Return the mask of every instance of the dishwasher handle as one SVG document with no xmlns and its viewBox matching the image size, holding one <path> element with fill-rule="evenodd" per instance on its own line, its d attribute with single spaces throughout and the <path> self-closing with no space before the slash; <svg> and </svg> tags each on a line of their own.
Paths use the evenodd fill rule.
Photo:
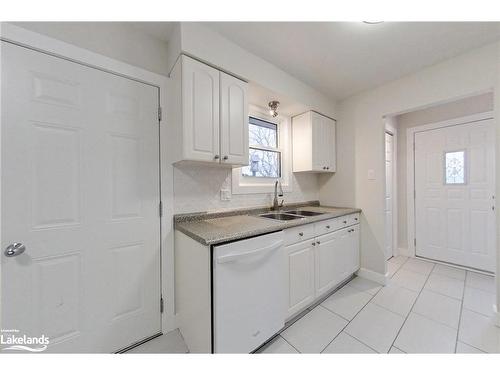
<svg viewBox="0 0 500 375">
<path fill-rule="evenodd" d="M 280 240 L 270 245 L 259 249 L 246 252 L 231 254 L 221 256 L 217 258 L 217 263 L 222 264 L 222 263 L 233 262 L 243 258 L 246 258 L 254 255 L 267 253 L 277 249 L 283 245 L 284 241 Z"/>
</svg>

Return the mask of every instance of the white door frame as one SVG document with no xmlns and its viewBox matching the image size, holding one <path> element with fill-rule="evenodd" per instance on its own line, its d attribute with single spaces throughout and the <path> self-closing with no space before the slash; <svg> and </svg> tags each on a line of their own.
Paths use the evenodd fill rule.
<svg viewBox="0 0 500 375">
<path fill-rule="evenodd" d="M 416 257 L 415 238 L 416 213 L 415 206 L 415 171 L 414 148 L 414 139 L 415 133 L 430 130 L 441 128 L 466 124 L 494 118 L 493 112 L 486 112 L 458 118 L 436 123 L 432 123 L 410 128 L 407 129 L 407 217 L 408 239 L 408 256 Z"/>
<path fill-rule="evenodd" d="M 93 68 L 151 85 L 159 88 L 159 103 L 164 110 L 167 106 L 167 86 L 169 81 L 167 77 L 143 69 L 87 50 L 4 22 L 0 24 L 0 40 L 11 43 Z M 176 328 L 174 312 L 174 262 L 173 221 L 173 176 L 172 159 L 166 147 L 161 148 L 161 144 L 167 144 L 169 128 L 161 130 L 167 124 L 163 123 L 160 128 L 160 198 L 163 204 L 163 216 L 161 220 L 161 288 L 165 306 L 162 316 L 162 332 L 166 333 Z M 1 152 L 0 154 L 0 166 L 1 164 Z"/>
<path fill-rule="evenodd" d="M 397 128 L 387 122 L 385 128 L 385 133 L 389 133 L 393 136 L 393 140 L 392 171 L 392 222 L 392 248 L 393 256 L 399 255 L 398 240 L 398 196 L 397 192 L 398 187 L 397 180 L 397 149 L 398 141 Z"/>
</svg>

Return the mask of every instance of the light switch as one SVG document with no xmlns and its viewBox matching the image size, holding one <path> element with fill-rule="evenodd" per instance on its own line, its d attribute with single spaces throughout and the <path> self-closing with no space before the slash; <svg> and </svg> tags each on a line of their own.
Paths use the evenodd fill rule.
<svg viewBox="0 0 500 375">
<path fill-rule="evenodd" d="M 221 201 L 227 201 L 231 200 L 231 191 L 228 189 L 221 189 L 220 193 L 220 197 Z"/>
<path fill-rule="evenodd" d="M 375 180 L 375 171 L 373 169 L 369 169 L 368 171 L 367 178 L 368 176 L 368 180 Z"/>
</svg>

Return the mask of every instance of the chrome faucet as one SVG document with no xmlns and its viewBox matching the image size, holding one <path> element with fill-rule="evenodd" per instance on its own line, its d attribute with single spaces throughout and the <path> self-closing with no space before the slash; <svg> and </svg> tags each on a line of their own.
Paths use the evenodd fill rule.
<svg viewBox="0 0 500 375">
<path fill-rule="evenodd" d="M 277 210 L 282 207 L 284 203 L 284 199 L 281 200 L 281 203 L 278 202 L 278 197 L 283 197 L 283 191 L 281 183 L 279 180 L 276 180 L 274 190 L 273 210 Z M 279 193 L 278 191 L 279 188 Z"/>
</svg>

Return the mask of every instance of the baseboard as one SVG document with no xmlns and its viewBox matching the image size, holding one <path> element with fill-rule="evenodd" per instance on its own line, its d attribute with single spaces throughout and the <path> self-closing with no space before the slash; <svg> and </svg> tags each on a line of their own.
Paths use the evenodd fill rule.
<svg viewBox="0 0 500 375">
<path fill-rule="evenodd" d="M 365 268 L 361 268 L 356 272 L 357 276 L 370 280 L 382 285 L 387 285 L 387 280 L 389 279 L 388 274 L 382 274 Z"/>
</svg>

